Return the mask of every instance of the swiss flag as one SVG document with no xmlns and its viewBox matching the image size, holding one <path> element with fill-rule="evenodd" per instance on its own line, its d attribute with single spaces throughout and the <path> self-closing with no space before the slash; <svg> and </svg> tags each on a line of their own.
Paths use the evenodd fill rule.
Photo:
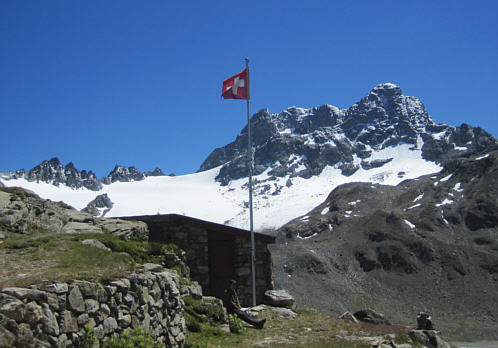
<svg viewBox="0 0 498 348">
<path fill-rule="evenodd" d="M 247 74 L 247 69 L 246 69 L 228 78 L 223 81 L 222 94 L 223 99 L 249 99 L 249 94 Z"/>
</svg>

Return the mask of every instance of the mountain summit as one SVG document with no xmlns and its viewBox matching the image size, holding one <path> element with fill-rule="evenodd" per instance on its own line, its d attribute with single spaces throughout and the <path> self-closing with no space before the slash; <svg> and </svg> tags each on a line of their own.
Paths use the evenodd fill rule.
<svg viewBox="0 0 498 348">
<path fill-rule="evenodd" d="M 266 110 L 261 110 L 251 118 L 254 152 L 254 174 L 258 175 L 268 170 L 268 176 L 282 177 L 286 176 L 307 178 L 321 173 L 326 166 L 332 166 L 340 169 L 343 175 L 350 176 L 361 168 L 367 169 L 381 166 L 392 159 L 386 158 L 379 161 L 372 158 L 374 152 L 407 143 L 414 149 L 422 149 L 422 158 L 442 164 L 449 159 L 468 153 L 479 153 L 497 145 L 495 138 L 481 129 L 464 125 L 457 127 L 436 124 L 430 117 L 421 101 L 414 97 L 404 96 L 400 87 L 390 83 L 376 85 L 361 101 L 346 109 L 342 109 L 329 105 L 320 106 L 307 109 L 292 107 L 277 114 L 271 114 Z M 212 152 L 200 167 L 199 172 L 220 166 L 222 167 L 216 179 L 226 186 L 230 181 L 247 176 L 247 127 L 245 127 L 235 141 Z"/>
</svg>

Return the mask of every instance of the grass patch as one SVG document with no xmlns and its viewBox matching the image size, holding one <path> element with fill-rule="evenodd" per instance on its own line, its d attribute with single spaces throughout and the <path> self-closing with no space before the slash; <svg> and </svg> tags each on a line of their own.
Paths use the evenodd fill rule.
<svg viewBox="0 0 498 348">
<path fill-rule="evenodd" d="M 303 348 L 307 347 L 316 348 L 342 348 L 346 347 L 357 348 L 366 348 L 371 347 L 370 343 L 350 341 L 340 338 L 347 336 L 382 336 L 394 333 L 400 343 L 410 339 L 407 337 L 408 329 L 395 326 L 381 326 L 361 323 L 357 324 L 313 311 L 300 310 L 295 320 L 288 320 L 276 316 L 271 309 L 267 308 L 260 316 L 268 319 L 262 331 L 244 323 L 240 334 L 222 332 L 218 333 L 206 331 L 190 332 L 188 334 L 186 347 L 201 347 L 205 348 L 218 347 L 239 347 L 243 348 L 256 347 L 298 347 Z"/>
<path fill-rule="evenodd" d="M 104 283 L 109 280 L 121 277 L 134 270 L 137 264 L 148 262 L 161 263 L 165 251 L 182 252 L 176 246 L 145 242 L 125 241 L 109 234 L 81 234 L 75 235 L 50 232 L 43 230 L 34 230 L 32 234 L 24 234 L 8 233 L 6 239 L 0 245 L 0 288 L 11 286 L 25 286 L 47 282 L 62 282 L 74 279 L 92 280 Z M 84 245 L 80 242 L 85 239 L 98 239 L 114 252 L 105 251 L 94 247 Z"/>
</svg>

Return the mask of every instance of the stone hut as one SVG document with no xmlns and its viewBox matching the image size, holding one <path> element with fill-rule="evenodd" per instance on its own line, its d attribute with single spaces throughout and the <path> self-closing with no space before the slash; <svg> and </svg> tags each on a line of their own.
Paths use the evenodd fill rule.
<svg viewBox="0 0 498 348">
<path fill-rule="evenodd" d="M 224 299 L 224 290 L 228 288 L 230 279 L 237 279 L 239 296 L 243 306 L 251 306 L 252 298 L 252 286 L 250 244 L 250 231 L 176 214 L 128 217 L 123 219 L 144 221 L 148 226 L 150 241 L 175 244 L 187 252 L 186 256 L 192 279 L 198 281 L 201 285 L 205 294 Z M 274 282 L 272 270 L 272 260 L 267 245 L 275 242 L 275 237 L 255 232 L 256 284 L 256 303 L 262 303 L 265 290 L 274 289 Z"/>
</svg>

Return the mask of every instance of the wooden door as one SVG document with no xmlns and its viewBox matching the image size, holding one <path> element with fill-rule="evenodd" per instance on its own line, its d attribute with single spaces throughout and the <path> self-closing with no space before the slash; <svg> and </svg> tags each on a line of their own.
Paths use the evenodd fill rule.
<svg viewBox="0 0 498 348">
<path fill-rule="evenodd" d="M 225 300 L 225 290 L 229 288 L 230 281 L 233 277 L 234 273 L 233 256 L 233 237 L 225 237 L 215 236 L 212 238 L 210 237 L 208 241 L 208 247 L 210 286 L 210 295 Z"/>
</svg>

